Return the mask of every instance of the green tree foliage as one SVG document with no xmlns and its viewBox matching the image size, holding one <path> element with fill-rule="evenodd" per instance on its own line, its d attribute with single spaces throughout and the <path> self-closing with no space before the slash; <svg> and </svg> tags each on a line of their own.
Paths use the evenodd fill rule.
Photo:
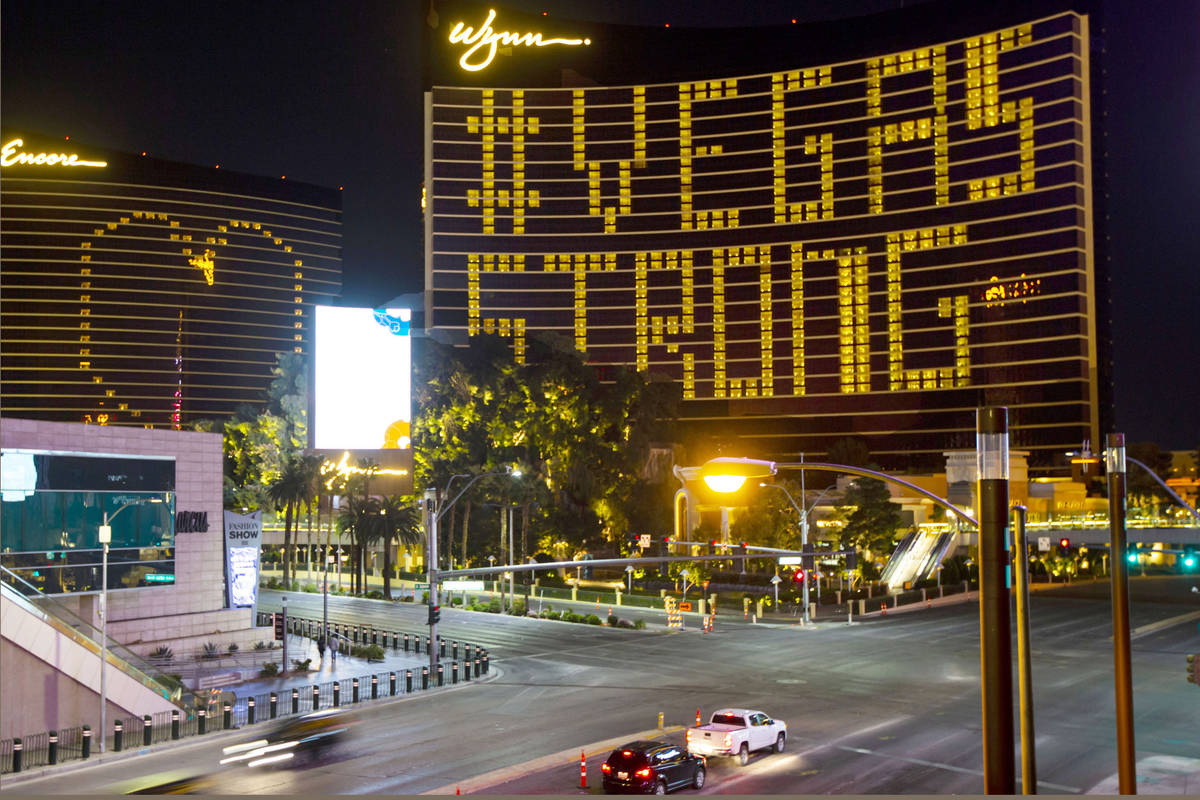
<svg viewBox="0 0 1200 800">
<path fill-rule="evenodd" d="M 841 546 L 867 550 L 877 554 L 890 554 L 896 534 L 902 523 L 900 506 L 892 502 L 886 484 L 878 479 L 858 478 L 851 482 L 837 507 L 839 512 L 845 516 L 846 523 L 839 535 Z"/>
<path fill-rule="evenodd" d="M 750 542 L 757 545 L 789 549 L 801 549 L 802 539 L 799 515 L 782 490 L 765 486 L 756 490 L 747 508 L 738 514 L 731 523 L 731 536 L 733 540 Z M 802 494 L 798 484 L 788 481 L 776 481 L 780 485 L 784 486 L 799 505 L 802 501 Z M 810 541 L 814 539 L 817 532 L 810 519 Z M 812 503 L 813 493 L 808 492 L 808 502 Z"/>
<path fill-rule="evenodd" d="M 529 339 L 525 364 L 516 364 L 505 340 L 491 336 L 472 337 L 470 347 L 454 349 L 426 339 L 415 361 L 414 466 L 418 485 L 443 488 L 453 474 L 477 474 L 516 464 L 524 473 L 518 481 L 508 477 L 482 479 L 472 490 L 472 499 L 521 505 L 522 538 L 534 542 L 549 536 L 575 544 L 623 539 L 639 516 L 638 503 L 646 496 L 641 475 L 652 442 L 663 434 L 663 421 L 675 418 L 678 388 L 627 370 L 614 369 L 603 383 L 595 369 L 585 363 L 567 340 L 550 336 Z"/>
<path fill-rule="evenodd" d="M 289 585 L 294 576 L 292 539 L 293 521 L 298 522 L 298 514 L 300 507 L 309 507 L 315 494 L 320 460 L 318 456 L 304 456 L 294 452 L 285 454 L 279 473 L 266 489 L 267 498 L 273 503 L 276 510 L 284 512 L 284 524 L 283 579 L 285 585 Z"/>
</svg>

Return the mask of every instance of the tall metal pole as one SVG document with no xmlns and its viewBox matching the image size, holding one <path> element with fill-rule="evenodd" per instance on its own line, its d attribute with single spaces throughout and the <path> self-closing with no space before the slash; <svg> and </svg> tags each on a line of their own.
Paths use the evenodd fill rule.
<svg viewBox="0 0 1200 800">
<path fill-rule="evenodd" d="M 808 518 L 808 511 L 805 492 L 805 473 L 802 466 L 801 471 L 801 489 L 802 493 L 801 504 L 801 518 L 802 552 L 808 550 L 808 533 L 809 529 Z M 809 585 L 815 565 L 815 557 L 812 565 L 806 565 L 806 570 L 802 584 L 803 602 L 803 620 L 805 625 L 810 624 L 809 605 Z M 800 464 L 804 463 L 804 454 L 800 453 Z"/>
<path fill-rule="evenodd" d="M 1006 579 L 1006 569 L 1008 565 L 1007 524 L 1009 513 L 1009 460 L 1007 408 L 1000 406 L 978 408 L 977 414 L 977 444 L 979 535 L 980 632 L 984 789 L 987 794 L 1015 794 L 1012 670 L 1010 600 Z"/>
<path fill-rule="evenodd" d="M 428 499 L 427 508 L 430 513 L 430 529 L 427 536 L 427 560 L 428 608 L 431 609 L 437 605 L 436 599 L 437 575 L 437 555 L 438 525 L 440 512 L 433 499 Z M 438 663 L 439 653 L 436 622 L 431 621 L 429 627 L 429 645 L 428 649 L 431 675 L 435 674 Z M 433 619 L 431 610 L 429 620 Z"/>
<path fill-rule="evenodd" d="M 288 668 L 288 634 L 287 611 L 287 600 L 286 596 L 282 596 L 281 600 L 282 606 L 283 632 L 282 657 L 282 671 L 286 673 Z"/>
<path fill-rule="evenodd" d="M 1113 646 L 1119 789 L 1121 794 L 1136 794 L 1135 744 L 1133 721 L 1130 628 L 1127 562 L 1126 557 L 1126 460 L 1124 434 L 1114 433 L 1106 436 L 1105 458 L 1109 501 L 1111 582 L 1112 588 Z"/>
<path fill-rule="evenodd" d="M 1036 762 L 1032 686 L 1029 612 L 1029 584 L 1028 545 L 1026 533 L 1026 519 L 1027 507 L 1018 504 L 1013 506 L 1016 522 L 1013 533 L 1017 579 L 1016 605 L 1019 678 L 1019 697 L 1022 787 L 1023 794 L 1037 794 Z"/>
<path fill-rule="evenodd" d="M 516 518 L 512 512 L 516 511 L 516 506 L 508 506 L 509 518 L 509 564 L 516 564 L 517 560 L 511 554 L 515 552 L 512 548 L 512 523 Z M 516 606 L 516 591 L 515 587 L 516 579 L 516 570 L 509 570 L 509 608 L 510 610 Z"/>
<path fill-rule="evenodd" d="M 99 530 L 99 539 L 103 546 L 102 565 L 102 579 L 100 611 L 101 615 L 101 648 L 100 671 L 100 706 L 99 753 L 105 753 L 106 729 L 107 692 L 106 680 L 107 670 L 107 583 L 107 573 L 109 544 L 111 540 L 111 528 L 108 523 L 108 515 L 106 510 L 103 516 L 103 523 Z"/>
</svg>

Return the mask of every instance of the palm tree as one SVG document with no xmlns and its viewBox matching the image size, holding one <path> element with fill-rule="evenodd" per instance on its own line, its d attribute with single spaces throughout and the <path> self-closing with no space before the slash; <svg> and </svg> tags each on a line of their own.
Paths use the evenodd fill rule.
<svg viewBox="0 0 1200 800">
<path fill-rule="evenodd" d="M 308 495 L 308 486 L 303 459 L 295 455 L 289 455 L 283 460 L 279 477 L 267 487 L 267 496 L 275 506 L 276 511 L 283 511 L 285 515 L 285 529 L 283 567 L 283 579 L 285 586 L 290 586 L 292 557 L 292 527 L 294 515 L 301 503 L 305 502 Z"/>
<path fill-rule="evenodd" d="M 352 493 L 346 496 L 346 502 L 340 513 L 336 524 L 340 533 L 350 533 L 355 544 L 356 554 L 352 591 L 363 592 L 365 585 L 365 560 L 362 556 L 368 546 L 378 537 L 383 517 L 380 513 L 379 501 L 373 498 Z"/>
<path fill-rule="evenodd" d="M 382 498 L 379 505 L 380 523 L 380 534 L 384 547 L 384 594 L 386 599 L 391 599 L 392 545 L 393 537 L 402 545 L 414 545 L 420 541 L 420 518 L 411 496 L 390 495 Z"/>
<path fill-rule="evenodd" d="M 322 488 L 321 473 L 321 468 L 324 458 L 318 455 L 312 454 L 301 456 L 301 469 L 306 487 L 306 496 L 303 502 L 305 507 L 307 526 L 307 561 L 309 565 L 309 576 L 311 579 L 312 553 L 312 525 L 313 505 L 317 504 L 319 513 L 319 500 Z"/>
</svg>

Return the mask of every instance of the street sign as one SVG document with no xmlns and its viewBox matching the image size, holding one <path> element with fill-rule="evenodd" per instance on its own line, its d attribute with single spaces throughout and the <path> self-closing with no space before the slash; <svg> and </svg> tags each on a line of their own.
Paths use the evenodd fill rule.
<svg viewBox="0 0 1200 800">
<path fill-rule="evenodd" d="M 480 580 L 447 580 L 442 582 L 442 589 L 450 591 L 482 591 L 485 587 L 484 581 Z M 428 588 L 427 585 L 423 587 L 419 584 L 417 588 Z"/>
<path fill-rule="evenodd" d="M 785 566 L 792 565 L 799 565 L 803 563 L 803 558 L 800 556 L 783 556 L 778 559 L 778 563 Z"/>
<path fill-rule="evenodd" d="M 427 583 L 415 583 L 415 590 L 429 590 L 429 584 Z"/>
<path fill-rule="evenodd" d="M 651 547 L 651 543 L 652 539 L 651 535 L 647 534 L 643 534 L 639 536 L 639 548 L 646 549 Z"/>
<path fill-rule="evenodd" d="M 775 584 L 782 582 L 782 580 L 777 574 L 770 579 L 770 583 Z"/>
<path fill-rule="evenodd" d="M 274 639 L 277 640 L 283 640 L 284 636 L 284 618 L 282 613 L 273 613 Z"/>
<path fill-rule="evenodd" d="M 1038 550 L 1041 552 L 1049 552 L 1051 548 L 1051 537 L 1045 536 L 1038 536 Z"/>
</svg>

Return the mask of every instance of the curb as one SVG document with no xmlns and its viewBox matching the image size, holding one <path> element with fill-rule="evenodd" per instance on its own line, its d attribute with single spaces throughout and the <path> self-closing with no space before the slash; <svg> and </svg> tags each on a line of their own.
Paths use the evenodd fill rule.
<svg viewBox="0 0 1200 800">
<path fill-rule="evenodd" d="M 579 762 L 579 752 L 593 751 L 591 755 L 615 748 L 626 742 L 641 739 L 652 739 L 685 730 L 688 726 L 684 725 L 671 725 L 660 729 L 656 728 L 602 740 L 579 747 L 575 747 L 519 764 L 499 769 L 462 781 L 458 781 L 420 793 L 426 795 L 452 795 L 460 792 L 469 793 L 501 783 L 516 777 L 552 767 Z"/>
<path fill-rule="evenodd" d="M 245 736 L 252 726 L 243 727 L 190 736 L 185 739 L 165 741 L 148 747 L 128 748 L 119 753 L 110 751 L 103 754 L 93 754 L 88 760 L 76 759 L 55 765 L 45 765 L 16 773 L 10 772 L 4 773 L 3 780 L 5 787 L 31 782 L 42 778 L 76 771 L 103 764 L 127 760 L 136 756 L 153 754 Z M 342 710 L 353 711 L 379 707 L 494 681 L 503 676 L 504 670 L 493 664 L 488 674 L 471 680 L 423 690 L 416 690 L 411 694 L 383 697 L 373 701 L 368 699 L 355 705 L 346 704 L 336 707 Z M 303 712 L 296 715 L 289 714 L 280 716 L 275 720 L 265 719 L 254 724 L 253 729 L 258 729 L 287 718 L 312 712 Z M 323 711 L 334 707 L 329 705 Z"/>
</svg>

